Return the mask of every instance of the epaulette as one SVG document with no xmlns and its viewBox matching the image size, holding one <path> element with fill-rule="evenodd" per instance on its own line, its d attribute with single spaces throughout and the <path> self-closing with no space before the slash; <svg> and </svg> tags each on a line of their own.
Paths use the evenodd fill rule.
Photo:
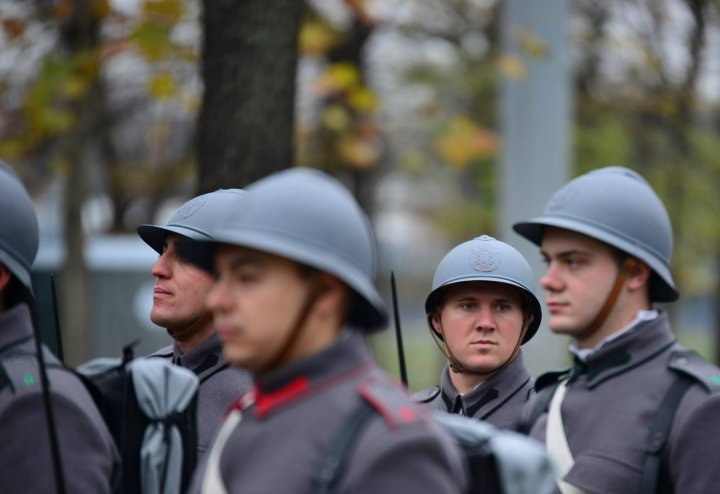
<svg viewBox="0 0 720 494">
<path fill-rule="evenodd" d="M 384 419 L 388 424 L 390 428 L 396 428 L 403 424 L 408 424 L 420 421 L 419 410 L 413 406 L 413 401 L 409 399 L 406 393 L 395 384 L 386 379 L 378 378 L 371 378 L 360 383 L 357 388 L 358 392 L 363 399 L 375 409 Z"/>
<path fill-rule="evenodd" d="M 536 391 L 538 391 L 543 388 L 557 383 L 564 377 L 567 376 L 571 369 L 564 369 L 566 370 L 554 371 L 548 372 L 541 375 L 536 379 L 534 387 Z"/>
<path fill-rule="evenodd" d="M 26 391 L 32 391 L 40 386 L 40 379 L 37 373 L 38 371 L 34 353 L 18 349 L 10 352 L 6 352 L 0 360 L 0 389 L 7 385 L 13 393 L 22 393 Z M 32 357 L 31 361 L 22 357 Z"/>
<path fill-rule="evenodd" d="M 677 350 L 672 353 L 667 365 L 668 369 L 690 377 L 702 385 L 706 391 L 711 392 L 720 390 L 720 369 L 708 362 L 696 352 L 691 350 Z"/>
<path fill-rule="evenodd" d="M 172 358 L 174 354 L 173 347 L 172 345 L 168 345 L 161 348 L 149 355 L 147 355 L 147 358 Z"/>
<path fill-rule="evenodd" d="M 434 386 L 421 390 L 412 395 L 413 400 L 419 403 L 428 403 L 432 401 L 440 394 L 441 390 L 440 386 Z"/>
</svg>

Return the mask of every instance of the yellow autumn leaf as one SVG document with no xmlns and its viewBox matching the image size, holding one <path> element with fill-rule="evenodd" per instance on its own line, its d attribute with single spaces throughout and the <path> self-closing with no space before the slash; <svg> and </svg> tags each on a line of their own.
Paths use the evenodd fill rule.
<svg viewBox="0 0 720 494">
<path fill-rule="evenodd" d="M 334 45 L 336 37 L 335 33 L 324 23 L 316 21 L 308 21 L 302 25 L 299 36 L 299 49 L 301 54 L 321 54 L 325 53 Z"/>
<path fill-rule="evenodd" d="M 86 92 L 89 80 L 76 76 L 71 76 L 64 80 L 61 87 L 61 94 L 65 97 L 72 100 L 76 100 L 82 97 Z"/>
<path fill-rule="evenodd" d="M 342 138 L 338 141 L 337 147 L 338 153 L 342 160 L 355 168 L 369 168 L 375 166 L 378 161 L 380 153 L 377 144 L 373 142 L 363 140 L 355 136 L 350 135 Z"/>
<path fill-rule="evenodd" d="M 170 98 L 174 95 L 175 89 L 175 84 L 174 77 L 168 73 L 161 73 L 163 74 L 158 74 L 152 77 L 148 83 L 148 93 L 153 97 L 161 100 Z"/>
<path fill-rule="evenodd" d="M 172 50 L 173 45 L 170 38 L 171 34 L 171 29 L 158 23 L 142 22 L 135 29 L 130 38 L 141 52 L 151 61 L 160 59 Z"/>
<path fill-rule="evenodd" d="M 331 64 L 331 66 L 326 73 L 325 78 L 330 85 L 336 89 L 341 90 L 347 90 L 359 84 L 360 77 L 358 68 L 354 64 L 343 62 Z"/>
<path fill-rule="evenodd" d="M 331 105 L 324 110 L 322 117 L 323 124 L 329 129 L 338 132 L 340 132 L 349 127 L 351 120 L 346 109 L 338 105 Z"/>
<path fill-rule="evenodd" d="M 75 116 L 69 111 L 62 109 L 49 107 L 45 109 L 40 116 L 41 117 L 43 134 L 48 135 L 53 135 L 60 134 L 70 129 L 74 124 L 76 120 Z"/>
<path fill-rule="evenodd" d="M 0 141 L 0 155 L 7 159 L 11 160 L 19 157 L 25 154 L 27 150 L 26 140 L 17 138 L 12 138 Z"/>
<path fill-rule="evenodd" d="M 528 29 L 522 29 L 518 28 L 513 31 L 523 51 L 531 57 L 536 58 L 544 58 L 548 56 L 549 50 L 547 43 L 540 35 Z"/>
<path fill-rule="evenodd" d="M 511 55 L 504 55 L 499 58 L 498 63 L 498 68 L 503 75 L 511 79 L 522 80 L 527 78 L 527 70 L 522 60 L 518 57 Z"/>
<path fill-rule="evenodd" d="M 477 125 L 466 117 L 456 117 L 451 121 L 446 130 L 436 141 L 435 147 L 444 160 L 450 165 L 457 168 L 463 168 L 470 164 L 473 160 L 492 156 L 497 148 L 497 139 L 493 133 Z"/>
<path fill-rule="evenodd" d="M 376 98 L 374 92 L 366 86 L 362 86 L 351 90 L 349 96 L 349 103 L 351 107 L 358 112 L 367 114 L 372 112 L 376 106 Z"/>
</svg>

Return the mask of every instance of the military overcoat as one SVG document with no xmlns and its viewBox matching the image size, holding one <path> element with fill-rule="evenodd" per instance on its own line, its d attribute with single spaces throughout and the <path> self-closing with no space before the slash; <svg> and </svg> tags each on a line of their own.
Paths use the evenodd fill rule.
<svg viewBox="0 0 720 494">
<path fill-rule="evenodd" d="M 639 492 L 651 427 L 657 416 L 661 401 L 674 382 L 687 376 L 695 382 L 684 395 L 679 403 L 666 444 L 661 453 L 661 469 L 658 492 L 681 494 L 703 494 L 718 491 L 720 484 L 720 453 L 718 447 L 720 426 L 720 370 L 693 354 L 687 354 L 672 335 L 666 314 L 661 312 L 657 318 L 640 323 L 635 329 L 601 347 L 584 362 L 578 360 L 570 373 L 554 373 L 538 378 L 536 386 L 538 393 L 525 409 L 529 412 L 543 393 L 543 388 L 569 376 L 566 394 L 560 408 L 567 441 L 575 462 L 564 480 L 590 493 L 616 493 L 631 494 Z M 546 441 L 547 412 L 543 412 L 531 427 L 531 436 Z"/>
<path fill-rule="evenodd" d="M 0 492 L 11 494 L 44 494 L 57 492 L 39 370 L 35 350 L 29 307 L 20 303 L 0 315 L 0 442 Z M 67 493 L 98 494 L 118 492 L 121 471 L 119 455 L 109 432 L 91 397 L 76 375 L 64 368 L 48 350 L 44 349 L 53 415 L 58 437 L 58 446 Z"/>
<path fill-rule="evenodd" d="M 413 396 L 416 400 L 427 404 L 433 408 L 483 420 L 498 428 L 512 430 L 519 429 L 524 408 L 533 391 L 533 379 L 524 364 L 521 350 L 510 363 L 497 373 L 493 375 L 470 392 L 462 395 L 456 390 L 450 378 L 450 368 L 446 365 L 441 374 L 441 385 L 428 388 L 418 392 Z"/>
<path fill-rule="evenodd" d="M 329 447 L 347 417 L 359 407 L 370 405 L 376 412 L 361 430 L 351 449 L 336 492 L 346 494 L 350 493 L 387 494 L 404 492 L 418 494 L 442 493 L 447 494 L 463 492 L 467 481 L 464 459 L 444 431 L 429 418 L 429 410 L 413 401 L 404 389 L 385 375 L 372 360 L 364 336 L 356 331 L 347 329 L 336 344 L 304 360 L 292 363 L 272 374 L 256 376 L 255 392 L 241 400 L 220 431 L 206 462 L 196 474 L 191 492 L 196 493 L 310 494 Z"/>
<path fill-rule="evenodd" d="M 223 356 L 221 342 L 215 332 L 206 340 L 190 351 L 183 354 L 176 343 L 163 348 L 148 357 L 153 358 L 164 358 L 169 360 L 174 364 L 190 369 L 198 376 L 199 382 L 197 405 L 198 461 L 200 461 L 209 449 L 213 437 L 225 414 L 232 403 L 251 389 L 252 385 L 252 380 L 249 373 L 230 366 Z"/>
</svg>

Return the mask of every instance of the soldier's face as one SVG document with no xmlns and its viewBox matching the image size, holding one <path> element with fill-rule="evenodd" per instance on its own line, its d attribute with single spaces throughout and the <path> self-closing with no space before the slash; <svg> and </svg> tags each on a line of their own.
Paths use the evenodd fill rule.
<svg viewBox="0 0 720 494">
<path fill-rule="evenodd" d="M 481 281 L 452 284 L 444 290 L 442 306 L 439 313 L 440 317 L 434 321 L 437 329 L 441 323 L 446 345 L 462 366 L 468 369 L 483 372 L 490 372 L 497 369 L 508 361 L 513 355 L 522 334 L 524 315 L 521 295 L 517 289 L 507 284 Z"/>
<path fill-rule="evenodd" d="M 266 372 L 292 361 L 308 355 L 314 351 L 317 333 L 310 331 L 300 331 L 292 344 L 288 347 L 290 335 L 299 319 L 310 292 L 310 287 L 307 277 L 302 275 L 299 266 L 295 263 L 280 257 L 236 246 L 221 245 L 216 253 L 215 262 L 217 280 L 208 296 L 207 305 L 214 315 L 215 327 L 222 342 L 225 357 L 231 364 L 256 372 Z M 283 360 L 277 361 L 278 355 L 284 355 Z"/>
<path fill-rule="evenodd" d="M 545 291 L 547 307 L 550 315 L 549 325 L 553 332 L 573 336 L 580 347 L 591 347 L 613 331 L 615 323 L 612 312 L 602 327 L 592 334 L 586 334 L 587 329 L 595 319 L 607 298 L 618 274 L 618 264 L 612 248 L 603 243 L 581 234 L 559 228 L 548 228 L 544 234 L 541 249 L 548 269 L 539 282 Z M 622 293 L 617 304 L 622 305 Z"/>
<path fill-rule="evenodd" d="M 183 330 L 195 322 L 206 312 L 205 305 L 205 299 L 214 281 L 211 275 L 205 271 L 183 260 L 177 251 L 176 243 L 180 236 L 173 234 L 168 234 L 162 253 L 150 271 L 156 279 L 153 297 L 153 304 L 150 317 L 153 323 L 166 328 L 171 333 Z"/>
</svg>

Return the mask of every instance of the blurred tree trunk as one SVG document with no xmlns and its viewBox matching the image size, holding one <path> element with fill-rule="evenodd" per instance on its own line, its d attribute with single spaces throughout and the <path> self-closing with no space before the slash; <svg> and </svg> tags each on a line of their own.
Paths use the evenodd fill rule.
<svg viewBox="0 0 720 494">
<path fill-rule="evenodd" d="M 99 98 L 99 66 L 97 58 L 99 39 L 99 22 L 93 12 L 91 0 L 78 0 L 71 5 L 71 10 L 61 26 L 61 46 L 67 58 L 73 58 L 78 61 L 83 60 L 83 67 L 90 72 L 87 88 L 83 95 L 70 103 L 76 118 L 74 126 L 62 143 L 61 158 L 66 174 L 64 223 L 65 255 L 60 286 L 59 300 L 64 356 L 68 365 L 75 366 L 90 358 L 92 351 L 92 332 L 90 326 L 91 289 L 88 272 L 84 258 L 84 235 L 81 218 L 81 209 L 87 195 L 85 180 L 87 176 L 86 149 L 98 120 Z"/>
<path fill-rule="evenodd" d="M 198 192 L 207 192 L 220 188 L 241 187 L 274 171 L 294 165 L 293 145 L 295 89 L 298 55 L 297 45 L 303 6 L 302 0 L 204 0 L 202 25 L 204 34 L 201 71 L 205 86 L 197 133 L 197 146 L 199 170 Z"/>
</svg>

